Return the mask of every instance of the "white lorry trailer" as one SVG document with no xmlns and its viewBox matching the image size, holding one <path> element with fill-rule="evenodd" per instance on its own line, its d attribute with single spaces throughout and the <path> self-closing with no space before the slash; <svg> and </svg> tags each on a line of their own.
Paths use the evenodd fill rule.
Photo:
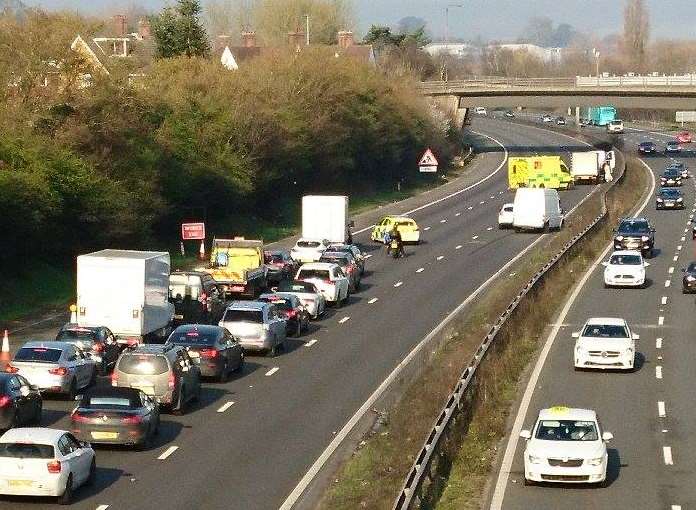
<svg viewBox="0 0 696 510">
<path fill-rule="evenodd" d="M 581 152 L 573 152 L 571 155 L 571 175 L 575 183 L 584 182 L 598 183 L 600 180 L 600 164 L 598 151 L 585 151 Z"/>
<path fill-rule="evenodd" d="M 353 223 L 348 221 L 348 196 L 331 196 L 309 195 L 302 198 L 302 238 L 314 240 L 327 240 L 332 243 L 352 243 L 352 235 L 350 229 Z"/>
<path fill-rule="evenodd" d="M 170 266 L 170 253 L 106 249 L 77 257 L 77 324 L 81 326 L 106 326 L 113 332 L 119 343 L 131 345 L 162 341 L 169 335 L 175 306 L 168 301 Z"/>
</svg>

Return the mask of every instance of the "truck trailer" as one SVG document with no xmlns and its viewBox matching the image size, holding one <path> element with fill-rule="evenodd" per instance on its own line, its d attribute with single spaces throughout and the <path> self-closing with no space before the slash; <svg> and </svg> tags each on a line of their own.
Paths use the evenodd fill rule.
<svg viewBox="0 0 696 510">
<path fill-rule="evenodd" d="M 348 196 L 308 195 L 302 197 L 302 238 L 314 240 L 327 240 L 332 243 L 345 243 L 352 244 L 351 222 L 348 221 Z"/>
</svg>

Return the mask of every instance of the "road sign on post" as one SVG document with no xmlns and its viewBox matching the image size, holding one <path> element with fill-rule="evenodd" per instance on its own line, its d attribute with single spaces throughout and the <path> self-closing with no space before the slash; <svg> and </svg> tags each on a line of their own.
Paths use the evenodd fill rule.
<svg viewBox="0 0 696 510">
<path fill-rule="evenodd" d="M 432 173 L 437 172 L 438 166 L 438 161 L 434 154 L 430 148 L 428 148 L 420 159 L 418 164 L 421 173 Z"/>
<path fill-rule="evenodd" d="M 680 122 L 683 125 L 684 122 L 696 122 L 696 111 L 676 111 L 676 122 Z"/>
<path fill-rule="evenodd" d="M 205 240 L 205 223 L 182 223 L 181 228 L 182 240 Z"/>
</svg>

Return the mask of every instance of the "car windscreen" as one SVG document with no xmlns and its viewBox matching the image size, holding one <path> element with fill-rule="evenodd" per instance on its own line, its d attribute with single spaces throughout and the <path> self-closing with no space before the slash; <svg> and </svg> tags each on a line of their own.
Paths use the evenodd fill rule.
<svg viewBox="0 0 696 510">
<path fill-rule="evenodd" d="M 321 243 L 317 241 L 298 241 L 296 245 L 297 247 L 306 248 L 315 248 L 320 247 Z"/>
<path fill-rule="evenodd" d="M 250 323 L 263 324 L 263 312 L 260 310 L 236 310 L 227 310 L 226 311 L 222 320 L 224 322 L 243 322 Z"/>
<path fill-rule="evenodd" d="M 282 281 L 277 288 L 281 292 L 295 292 L 312 293 L 316 293 L 315 286 L 311 283 L 307 282 L 293 281 Z"/>
<path fill-rule="evenodd" d="M 668 169 L 664 171 L 663 176 L 666 177 L 675 177 L 679 176 L 679 171 L 676 169 Z"/>
<path fill-rule="evenodd" d="M 677 198 L 682 195 L 681 194 L 678 190 L 668 189 L 662 189 L 660 193 L 663 197 L 670 198 Z"/>
<path fill-rule="evenodd" d="M 647 222 L 622 222 L 618 230 L 622 233 L 637 234 L 647 233 L 649 230 Z"/>
<path fill-rule="evenodd" d="M 130 354 L 121 357 L 118 363 L 118 370 L 127 374 L 144 375 L 156 375 L 166 373 L 169 369 L 165 356 Z"/>
<path fill-rule="evenodd" d="M 288 298 L 274 297 L 272 298 L 262 298 L 262 300 L 273 304 L 280 310 L 288 311 L 294 308 L 290 299 Z"/>
<path fill-rule="evenodd" d="M 503 209 L 504 212 L 513 212 L 513 206 L 505 206 Z"/>
<path fill-rule="evenodd" d="M 266 263 L 283 263 L 285 259 L 283 255 L 281 254 L 266 254 L 265 259 Z"/>
<path fill-rule="evenodd" d="M 407 227 L 411 228 L 415 226 L 414 222 L 410 221 L 404 221 L 400 222 L 396 222 L 395 225 L 397 228 L 400 227 Z"/>
<path fill-rule="evenodd" d="M 51 459 L 55 458 L 54 448 L 52 445 L 19 443 L 0 443 L 0 458 L 38 459 Z"/>
<path fill-rule="evenodd" d="M 329 270 L 311 269 L 301 269 L 298 275 L 298 278 L 303 279 L 313 279 L 330 280 Z"/>
<path fill-rule="evenodd" d="M 583 337 L 601 338 L 628 338 L 628 333 L 625 326 L 621 325 L 599 325 L 596 324 L 592 325 L 586 325 L 582 334 Z"/>
<path fill-rule="evenodd" d="M 176 274 L 170 275 L 169 292 L 170 297 L 177 298 L 189 297 L 197 300 L 202 292 L 202 284 L 200 276 L 196 275 Z"/>
<path fill-rule="evenodd" d="M 696 262 L 691 262 L 688 266 L 686 270 L 687 272 L 692 273 L 696 273 Z"/>
<path fill-rule="evenodd" d="M 39 347 L 24 347 L 19 349 L 14 358 L 15 361 L 46 362 L 44 363 L 55 363 L 61 358 L 62 350 L 58 349 Z"/>
<path fill-rule="evenodd" d="M 340 266 L 341 267 L 345 267 L 349 265 L 349 260 L 345 257 L 326 257 L 322 256 L 320 259 L 321 262 L 326 262 L 336 264 Z"/>
<path fill-rule="evenodd" d="M 591 421 L 559 420 L 541 420 L 538 425 L 535 437 L 536 439 L 554 441 L 596 441 L 599 439 L 596 424 Z"/>
<path fill-rule="evenodd" d="M 205 332 L 196 330 L 182 331 L 175 331 L 170 336 L 166 343 L 172 343 L 180 345 L 213 345 L 218 335 L 216 332 Z"/>
<path fill-rule="evenodd" d="M 613 255 L 610 259 L 610 265 L 641 265 L 641 257 L 637 255 Z"/>
<path fill-rule="evenodd" d="M 97 335 L 96 331 L 84 329 L 79 330 L 63 330 L 58 333 L 56 340 L 61 341 L 65 341 L 69 342 L 76 341 L 87 341 L 91 342 L 97 339 Z"/>
</svg>

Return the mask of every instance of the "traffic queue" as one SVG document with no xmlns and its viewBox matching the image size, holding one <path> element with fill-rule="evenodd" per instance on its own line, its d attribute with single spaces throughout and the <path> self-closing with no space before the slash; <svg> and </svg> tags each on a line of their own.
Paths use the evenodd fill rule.
<svg viewBox="0 0 696 510">
<path fill-rule="evenodd" d="M 329 307 L 339 308 L 348 303 L 352 294 L 360 291 L 368 256 L 353 242 L 346 196 L 303 196 L 302 236 L 290 250 L 265 247 L 262 241 L 237 238 L 213 239 L 209 264 L 189 270 L 171 270 L 170 253 L 107 249 L 77 257 L 76 303 L 71 306 L 71 317 L 54 338 L 24 342 L 0 373 L 0 428 L 9 429 L 0 439 L 0 495 L 54 496 L 61 504 L 69 504 L 77 487 L 95 482 L 96 456 L 93 445 L 123 445 L 138 450 L 147 449 L 159 431 L 161 413 L 185 414 L 201 396 L 203 378 L 225 384 L 231 375 L 243 373 L 247 355 L 277 356 L 287 348 L 289 336 L 300 337 L 310 330 L 310 323 L 322 319 Z M 69 430 L 40 428 L 44 397 L 51 395 L 74 401 Z M 385 233 L 397 231 L 405 242 L 420 242 L 419 227 L 412 218 L 387 216 L 375 225 L 370 238 L 383 243 Z"/>
</svg>

